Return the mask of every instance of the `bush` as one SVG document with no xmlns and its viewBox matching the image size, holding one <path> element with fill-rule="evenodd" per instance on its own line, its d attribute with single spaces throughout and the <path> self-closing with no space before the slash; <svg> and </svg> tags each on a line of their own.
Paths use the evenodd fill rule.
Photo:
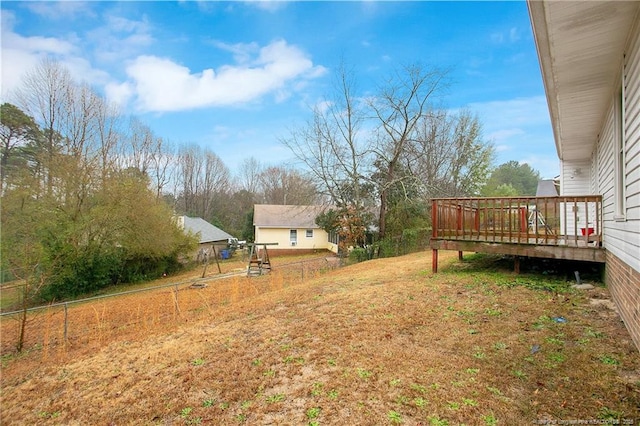
<svg viewBox="0 0 640 426">
<path fill-rule="evenodd" d="M 374 256 L 377 247 L 372 245 L 368 245 L 364 247 L 357 247 L 353 248 L 349 254 L 349 259 L 354 262 L 360 262 L 368 260 L 371 260 Z"/>
<path fill-rule="evenodd" d="M 376 243 L 379 247 L 378 252 L 378 257 L 393 257 L 421 251 L 428 248 L 431 234 L 431 228 L 413 228 L 403 230 L 401 236 L 392 236 Z"/>
<path fill-rule="evenodd" d="M 53 267 L 51 277 L 48 283 L 41 291 L 40 298 L 46 301 L 61 300 L 100 290 L 116 282 L 120 273 L 122 262 L 117 255 L 101 253 L 89 250 L 74 255 L 61 256 L 56 259 L 56 263 Z"/>
<path fill-rule="evenodd" d="M 182 265 L 178 260 L 176 256 L 167 256 L 157 259 L 142 257 L 138 257 L 127 259 L 124 263 L 119 279 L 120 282 L 132 283 L 155 279 L 167 274 L 171 274 L 181 269 Z"/>
<path fill-rule="evenodd" d="M 108 253 L 86 250 L 74 256 L 70 255 L 63 258 L 58 256 L 57 261 L 47 285 L 40 292 L 39 299 L 48 302 L 56 300 L 63 300 L 93 293 L 115 284 L 122 283 L 132 283 L 154 279 L 178 271 L 182 266 L 175 255 L 156 258 L 138 256 L 126 258 L 124 251 Z"/>
</svg>

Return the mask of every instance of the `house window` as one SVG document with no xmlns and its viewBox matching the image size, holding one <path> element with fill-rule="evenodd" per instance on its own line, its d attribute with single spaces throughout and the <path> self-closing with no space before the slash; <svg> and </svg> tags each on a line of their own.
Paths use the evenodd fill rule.
<svg viewBox="0 0 640 426">
<path fill-rule="evenodd" d="M 619 221 L 624 221 L 626 214 L 626 193 L 625 140 L 625 71 L 623 66 L 622 78 L 620 90 L 617 94 L 614 105 L 615 130 L 614 141 L 615 147 L 614 170 L 615 168 L 614 183 L 615 211 L 614 220 Z"/>
<path fill-rule="evenodd" d="M 297 230 L 293 229 L 291 230 L 290 231 L 290 243 L 293 247 L 294 246 L 297 244 Z"/>
<path fill-rule="evenodd" d="M 339 234 L 335 231 L 331 231 L 329 234 L 328 239 L 330 243 L 338 245 L 339 243 Z"/>
<path fill-rule="evenodd" d="M 306 232 L 306 237 L 309 238 L 313 238 L 313 229 L 307 229 Z"/>
</svg>

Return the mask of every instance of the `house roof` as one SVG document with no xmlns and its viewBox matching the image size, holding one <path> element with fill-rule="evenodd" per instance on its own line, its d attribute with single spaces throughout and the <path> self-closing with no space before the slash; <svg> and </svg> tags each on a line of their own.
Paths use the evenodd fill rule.
<svg viewBox="0 0 640 426">
<path fill-rule="evenodd" d="M 540 197 L 559 196 L 557 181 L 553 179 L 546 179 L 544 180 L 539 180 L 537 187 L 536 196 Z"/>
<path fill-rule="evenodd" d="M 199 244 L 223 241 L 227 241 L 228 238 L 233 238 L 231 235 L 204 220 L 204 219 L 198 217 L 192 218 L 183 215 L 180 219 L 183 226 L 183 229 L 199 236 Z"/>
<path fill-rule="evenodd" d="M 306 206 L 282 205 L 274 205 L 258 204 L 254 206 L 254 226 L 266 228 L 293 228 L 318 229 L 319 227 L 315 222 L 316 217 L 329 207 L 316 205 Z"/>
<path fill-rule="evenodd" d="M 540 63 L 559 159 L 564 160 L 586 160 L 590 158 L 616 83 L 620 76 L 622 59 L 628 36 L 640 12 L 640 1 L 566 1 L 528 0 L 528 6 Z"/>
</svg>

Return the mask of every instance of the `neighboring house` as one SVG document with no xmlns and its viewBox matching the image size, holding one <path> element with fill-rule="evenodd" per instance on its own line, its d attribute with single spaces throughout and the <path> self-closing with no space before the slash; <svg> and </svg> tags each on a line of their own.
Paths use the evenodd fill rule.
<svg viewBox="0 0 640 426">
<path fill-rule="evenodd" d="M 199 240 L 199 249 L 194 257 L 198 260 L 206 260 L 212 253 L 212 247 L 215 246 L 216 253 L 220 254 L 222 250 L 228 248 L 229 240 L 233 238 L 231 235 L 211 224 L 201 218 L 193 218 L 185 216 L 178 216 L 178 226 L 186 231 L 198 236 Z"/>
<path fill-rule="evenodd" d="M 267 205 L 259 204 L 254 206 L 254 215 L 255 243 L 277 243 L 277 246 L 269 247 L 269 251 L 280 252 L 291 252 L 300 253 L 327 250 L 337 254 L 337 241 L 331 242 L 328 233 L 319 227 L 315 222 L 316 217 L 325 211 L 328 207 L 322 206 Z"/>
<path fill-rule="evenodd" d="M 536 193 L 536 197 L 540 197 L 559 196 L 559 181 L 556 179 L 544 179 L 538 181 Z"/>
<path fill-rule="evenodd" d="M 640 349 L 640 1 L 574 2 L 529 0 L 528 5 L 542 72 L 561 169 L 560 195 L 575 195 L 596 194 L 602 196 L 602 245 L 606 252 L 605 281 L 636 346 Z"/>
</svg>

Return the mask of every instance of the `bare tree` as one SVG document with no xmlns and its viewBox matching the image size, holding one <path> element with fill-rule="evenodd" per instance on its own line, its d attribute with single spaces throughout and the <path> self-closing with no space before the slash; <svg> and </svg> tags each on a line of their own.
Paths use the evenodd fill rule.
<svg viewBox="0 0 640 426">
<path fill-rule="evenodd" d="M 36 143 L 38 171 L 44 181 L 45 195 L 54 197 L 58 200 L 61 212 L 68 215 L 75 221 L 79 219 L 90 192 L 95 188 L 101 163 L 100 148 L 100 114 L 104 113 L 104 100 L 86 84 L 78 84 L 71 78 L 68 70 L 59 63 L 50 59 L 44 59 L 30 72 L 25 75 L 22 86 L 17 92 L 18 98 L 26 110 L 30 112 L 42 128 L 44 137 Z"/>
<path fill-rule="evenodd" d="M 356 94 L 356 86 L 353 72 L 346 69 L 343 64 L 334 83 L 333 94 L 331 98 L 315 106 L 312 111 L 313 117 L 305 126 L 292 132 L 289 138 L 282 139 L 282 143 L 289 148 L 309 172 L 321 193 L 330 197 L 333 202 L 342 207 L 353 206 L 356 211 L 361 211 L 367 204 L 368 194 L 363 189 L 370 166 L 369 148 L 360 134 L 364 116 L 364 102 Z"/>
<path fill-rule="evenodd" d="M 240 166 L 237 176 L 240 184 L 240 188 L 252 194 L 257 194 L 260 186 L 260 175 L 263 171 L 263 166 L 255 157 L 251 157 L 244 160 Z"/>
<path fill-rule="evenodd" d="M 206 219 L 210 219 L 214 213 L 215 203 L 217 195 L 228 191 L 229 187 L 230 172 L 219 157 L 214 153 L 194 145 L 181 149 L 178 161 L 178 173 L 181 207 L 186 214 L 195 214 Z"/>
<path fill-rule="evenodd" d="M 98 123 L 98 133 L 99 147 L 98 158 L 101 175 L 102 185 L 107 180 L 110 171 L 116 170 L 118 164 L 118 156 L 119 148 L 124 138 L 121 130 L 122 120 L 122 116 L 114 105 L 110 105 L 103 101 L 100 107 L 100 111 L 97 115 Z"/>
<path fill-rule="evenodd" d="M 150 160 L 150 174 L 156 195 L 158 199 L 162 196 L 165 189 L 173 179 L 175 172 L 175 168 L 172 166 L 175 160 L 175 149 L 170 143 L 160 138 L 155 138 L 153 148 L 154 146 Z"/>
<path fill-rule="evenodd" d="M 44 183 L 47 193 L 51 193 L 53 185 L 53 178 L 50 166 L 55 155 L 59 152 L 62 139 L 62 121 L 67 107 L 69 90 L 73 83 L 69 71 L 58 62 L 47 57 L 39 62 L 36 67 L 25 75 L 21 86 L 16 92 L 19 103 L 23 110 L 38 122 L 44 134 L 43 155 L 43 166 L 40 171 L 44 179 Z"/>
<path fill-rule="evenodd" d="M 260 180 L 264 197 L 264 201 L 269 204 L 292 205 L 308 205 L 315 204 L 317 200 L 317 192 L 314 184 L 311 179 L 306 178 L 296 170 L 273 166 L 265 169 L 261 175 Z"/>
<path fill-rule="evenodd" d="M 386 216 L 388 211 L 389 193 L 390 188 L 406 176 L 397 174 L 398 165 L 415 131 L 417 126 L 433 100 L 444 87 L 444 79 L 446 72 L 436 68 L 426 69 L 418 65 L 413 65 L 396 72 L 380 89 L 379 95 L 370 100 L 369 105 L 378 124 L 377 141 L 375 146 L 376 164 L 379 174 L 377 179 L 380 205 L 379 222 L 379 235 L 383 240 L 386 230 Z"/>
<path fill-rule="evenodd" d="M 482 138 L 481 124 L 478 119 L 466 110 L 453 114 L 443 110 L 433 110 L 424 116 L 417 126 L 415 136 L 412 140 L 411 147 L 405 159 L 406 166 L 417 180 L 421 189 L 423 199 L 446 196 L 450 197 L 476 195 L 488 176 L 493 159 L 493 145 Z"/>
<path fill-rule="evenodd" d="M 137 169 L 145 175 L 148 175 L 150 166 L 155 148 L 155 137 L 150 127 L 143 123 L 136 117 L 130 117 L 128 137 L 127 143 L 123 146 L 124 152 L 123 158 L 124 162 L 123 167 L 132 167 Z"/>
<path fill-rule="evenodd" d="M 219 195 L 227 193 L 229 186 L 230 174 L 229 170 L 222 160 L 214 153 L 210 151 L 206 151 L 205 158 L 205 173 L 203 183 L 202 202 L 201 200 L 203 215 L 206 219 L 213 217 Z"/>
<path fill-rule="evenodd" d="M 99 116 L 105 112 L 104 101 L 99 95 L 86 84 L 77 84 L 72 82 L 66 86 L 63 114 L 61 118 L 59 132 L 64 135 L 63 141 L 64 153 L 77 158 L 83 157 L 88 160 L 94 159 L 99 151 L 100 135 L 99 126 L 102 122 Z"/>
</svg>

